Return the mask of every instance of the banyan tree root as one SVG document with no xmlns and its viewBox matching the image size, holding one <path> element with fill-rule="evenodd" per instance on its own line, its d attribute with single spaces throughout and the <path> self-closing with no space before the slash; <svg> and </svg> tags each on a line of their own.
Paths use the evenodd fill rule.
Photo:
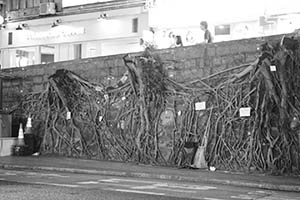
<svg viewBox="0 0 300 200">
<path fill-rule="evenodd" d="M 32 116 L 34 120 L 41 128 L 38 133 L 43 139 L 41 151 L 45 153 L 57 153 L 61 155 L 99 159 L 129 161 L 160 165 L 184 165 L 183 152 L 185 143 L 191 141 L 201 144 L 205 144 L 206 151 L 205 156 L 209 164 L 223 169 L 268 171 L 279 173 L 300 173 L 300 132 L 299 128 L 300 106 L 300 59 L 297 40 L 284 37 L 280 43 L 275 45 L 264 44 L 261 49 L 261 54 L 256 61 L 247 65 L 232 68 L 214 75 L 187 83 L 178 83 L 165 75 L 164 68 L 164 63 L 159 57 L 146 50 L 143 55 L 135 57 L 125 56 L 124 61 L 127 71 L 118 84 L 113 87 L 105 87 L 99 84 L 94 84 L 67 70 L 59 70 L 49 78 L 46 90 L 40 93 L 29 94 L 24 97 L 23 106 L 27 114 Z M 251 117 L 240 117 L 239 112 L 242 107 L 251 107 Z M 206 110 L 197 110 L 195 103 L 206 101 Z M 208 136 L 208 140 L 204 142 L 204 135 Z"/>
</svg>

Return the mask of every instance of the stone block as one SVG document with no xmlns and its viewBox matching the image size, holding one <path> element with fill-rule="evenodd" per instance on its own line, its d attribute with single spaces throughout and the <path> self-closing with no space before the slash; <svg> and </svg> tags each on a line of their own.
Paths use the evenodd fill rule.
<svg viewBox="0 0 300 200">
<path fill-rule="evenodd" d="M 196 66 L 196 60 L 194 59 L 188 59 L 190 60 L 185 60 L 184 64 L 186 69 L 188 70 L 192 68 L 195 68 Z"/>
<path fill-rule="evenodd" d="M 185 53 L 185 57 L 186 59 L 193 58 L 198 58 L 203 56 L 205 51 L 205 48 L 204 47 L 199 45 L 194 45 L 196 46 L 191 46 L 184 49 Z"/>
<path fill-rule="evenodd" d="M 41 68 L 36 68 L 34 71 L 34 75 L 41 75 L 45 74 L 45 68 L 43 67 L 39 67 Z"/>
<path fill-rule="evenodd" d="M 10 87 L 12 84 L 10 80 L 5 81 L 7 80 L 3 81 L 3 87 Z"/>
<path fill-rule="evenodd" d="M 221 59 L 222 65 L 227 65 L 225 66 L 232 65 L 234 58 L 232 55 L 226 55 L 228 56 L 223 56 Z"/>
<path fill-rule="evenodd" d="M 33 83 L 42 83 L 44 79 L 43 80 L 43 76 L 34 76 L 33 79 Z"/>
<path fill-rule="evenodd" d="M 217 49 L 219 49 L 214 46 L 207 46 L 206 49 L 206 54 L 205 52 L 203 56 L 213 57 L 219 55 L 217 53 Z"/>
<path fill-rule="evenodd" d="M 204 67 L 204 59 L 202 58 L 197 58 L 196 61 L 196 67 L 200 68 L 203 67 Z"/>
<path fill-rule="evenodd" d="M 203 63 L 204 61 L 204 67 L 210 67 L 213 63 L 212 64 L 213 60 L 213 57 L 205 57 Z"/>
<path fill-rule="evenodd" d="M 17 86 L 21 84 L 21 81 L 19 80 L 12 80 L 11 83 L 12 86 Z"/>
<path fill-rule="evenodd" d="M 245 61 L 246 63 L 255 61 L 258 57 L 258 54 L 254 53 L 255 54 L 246 54 L 246 58 Z"/>
<path fill-rule="evenodd" d="M 212 68 L 210 67 L 204 67 L 202 73 L 203 71 L 203 77 L 204 77 L 208 76 L 212 74 Z"/>
<path fill-rule="evenodd" d="M 220 66 L 222 63 L 222 59 L 219 57 L 214 57 L 213 60 L 213 66 Z"/>
<path fill-rule="evenodd" d="M 239 53 L 257 53 L 259 52 L 258 48 L 260 46 L 256 43 L 251 44 L 247 43 L 246 43 L 239 45 Z"/>
<path fill-rule="evenodd" d="M 223 45 L 225 46 L 221 45 L 223 46 L 218 46 L 218 48 L 216 50 L 216 56 L 220 56 L 231 55 L 231 51 L 230 46 Z"/>
<path fill-rule="evenodd" d="M 32 91 L 35 92 L 39 92 L 44 90 L 44 88 L 42 84 L 36 84 L 38 85 L 34 85 L 32 88 Z"/>
<path fill-rule="evenodd" d="M 161 53 L 163 54 L 159 54 L 159 55 L 162 60 L 162 61 L 169 60 L 175 60 L 175 55 L 172 53 Z"/>
</svg>

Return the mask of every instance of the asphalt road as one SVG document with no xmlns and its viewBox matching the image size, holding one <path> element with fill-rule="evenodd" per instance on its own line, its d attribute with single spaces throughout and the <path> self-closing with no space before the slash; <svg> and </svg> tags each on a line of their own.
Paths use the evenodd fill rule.
<svg viewBox="0 0 300 200">
<path fill-rule="evenodd" d="M 172 181 L 119 177 L 113 176 L 114 177 L 96 175 L 61 173 L 55 173 L 35 171 L 0 170 L 0 200 L 28 200 L 32 199 L 55 200 L 91 200 L 97 199 L 110 200 L 160 200 L 173 200 L 182 199 L 186 200 L 193 199 L 211 200 L 230 199 L 246 199 L 269 200 L 300 200 L 300 193 L 293 193 L 242 187 L 237 187 L 222 185 L 201 184 L 193 182 Z"/>
</svg>

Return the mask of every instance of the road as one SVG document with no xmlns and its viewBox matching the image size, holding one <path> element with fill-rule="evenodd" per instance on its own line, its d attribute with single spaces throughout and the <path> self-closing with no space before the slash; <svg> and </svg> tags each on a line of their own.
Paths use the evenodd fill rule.
<svg viewBox="0 0 300 200">
<path fill-rule="evenodd" d="M 177 200 L 182 199 L 187 200 L 191 199 L 214 200 L 228 199 L 232 200 L 245 199 L 270 200 L 300 200 L 300 193 L 290 192 L 284 192 L 258 189 L 254 188 L 238 187 L 223 185 L 178 181 L 171 181 L 150 179 L 132 178 L 83 174 L 65 173 L 56 173 L 35 171 L 0 170 L 0 200 L 21 200 L 25 199 L 62 200 L 92 200 L 96 199 L 111 200 L 138 200 L 142 199 L 149 200 Z"/>
</svg>

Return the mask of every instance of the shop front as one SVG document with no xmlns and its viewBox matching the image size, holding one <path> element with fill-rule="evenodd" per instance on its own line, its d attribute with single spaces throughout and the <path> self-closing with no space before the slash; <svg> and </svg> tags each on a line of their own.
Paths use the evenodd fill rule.
<svg viewBox="0 0 300 200">
<path fill-rule="evenodd" d="M 140 8 L 126 8 L 128 9 L 114 10 L 103 13 L 92 13 L 35 19 L 35 20 L 24 21 L 21 23 L 8 23 L 6 29 L 1 31 L 1 64 L 2 68 L 21 67 L 31 65 L 85 58 L 123 53 L 141 51 L 140 41 L 143 31 L 148 29 L 148 15 Z"/>
</svg>

